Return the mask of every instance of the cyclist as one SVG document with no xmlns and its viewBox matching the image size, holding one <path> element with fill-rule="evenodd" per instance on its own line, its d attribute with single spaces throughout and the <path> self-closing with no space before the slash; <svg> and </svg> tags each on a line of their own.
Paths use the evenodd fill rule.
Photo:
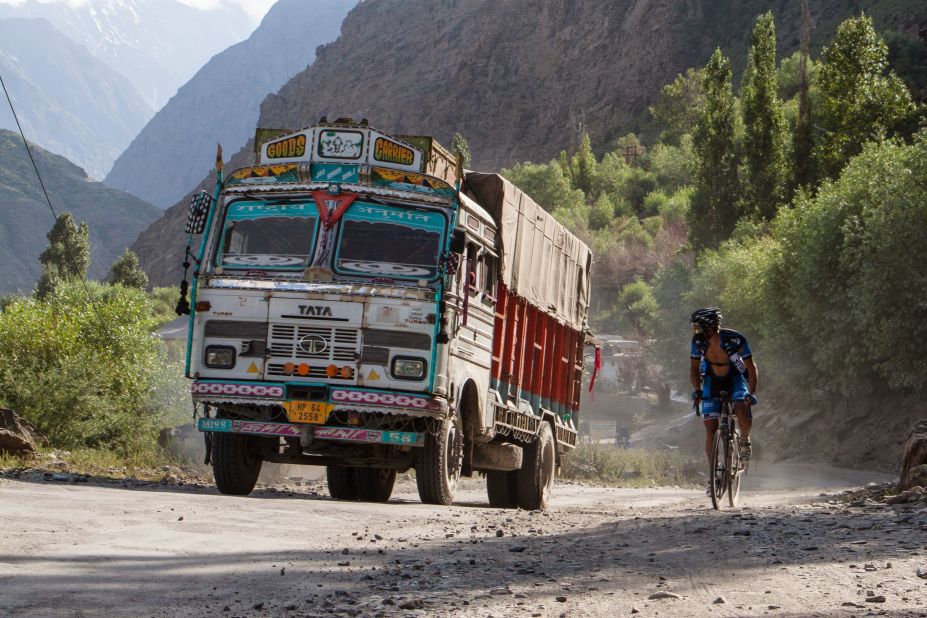
<svg viewBox="0 0 927 618">
<path fill-rule="evenodd" d="M 691 346 L 690 379 L 694 389 L 693 395 L 697 408 L 701 410 L 706 431 L 706 453 L 710 463 L 713 435 L 719 424 L 720 404 L 717 394 L 723 390 L 729 393 L 741 432 L 740 444 L 741 460 L 748 461 L 752 453 L 750 434 L 752 423 L 751 405 L 756 405 L 758 371 L 746 338 L 737 331 L 721 328 L 722 314 L 718 308 L 706 308 L 695 311 L 690 318 L 693 334 Z"/>
</svg>

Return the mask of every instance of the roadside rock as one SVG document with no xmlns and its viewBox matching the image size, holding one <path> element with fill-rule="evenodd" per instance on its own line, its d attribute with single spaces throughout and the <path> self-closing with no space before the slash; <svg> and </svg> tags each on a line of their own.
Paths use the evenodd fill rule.
<svg viewBox="0 0 927 618">
<path fill-rule="evenodd" d="M 885 500 L 889 504 L 900 504 L 917 501 L 921 499 L 925 496 L 925 491 L 923 487 L 919 485 L 914 486 L 905 490 L 894 496 L 889 497 Z"/>
<path fill-rule="evenodd" d="M 10 409 L 0 408 L 0 452 L 15 455 L 31 455 L 35 453 L 37 445 L 48 446 L 48 441 L 33 425 Z"/>
<path fill-rule="evenodd" d="M 900 482 L 900 490 L 906 490 L 918 484 L 915 477 L 920 475 L 914 470 L 927 463 L 927 419 L 921 419 L 914 424 L 908 436 L 902 456 L 902 466 Z"/>
<path fill-rule="evenodd" d="M 675 593 L 664 591 L 659 591 L 652 594 L 648 597 L 648 600 L 671 599 L 681 599 L 681 597 Z"/>
</svg>

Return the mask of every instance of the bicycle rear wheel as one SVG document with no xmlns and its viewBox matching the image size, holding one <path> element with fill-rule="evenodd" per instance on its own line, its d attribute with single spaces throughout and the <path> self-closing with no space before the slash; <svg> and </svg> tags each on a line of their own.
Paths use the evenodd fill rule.
<svg viewBox="0 0 927 618">
<path fill-rule="evenodd" d="M 709 477 L 711 484 L 710 496 L 714 510 L 720 509 L 722 499 L 728 484 L 728 480 L 726 476 L 727 446 L 720 429 L 715 431 L 713 439 Z"/>
<path fill-rule="evenodd" d="M 728 503 L 731 508 L 736 507 L 739 496 L 742 474 L 740 470 L 739 437 L 739 431 L 735 430 L 731 440 L 729 441 L 727 449 L 727 471 L 726 479 Z"/>
</svg>

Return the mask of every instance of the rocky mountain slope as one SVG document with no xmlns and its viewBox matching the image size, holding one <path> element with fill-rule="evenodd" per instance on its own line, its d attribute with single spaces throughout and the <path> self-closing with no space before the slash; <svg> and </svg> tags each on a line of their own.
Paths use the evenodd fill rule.
<svg viewBox="0 0 927 618">
<path fill-rule="evenodd" d="M 31 148 L 53 204 L 58 212 L 70 211 L 78 222 L 86 221 L 90 227 L 91 255 L 90 277 L 104 278 L 113 260 L 159 215 L 158 209 L 133 196 L 88 179 L 84 170 L 62 157 L 33 144 Z M 46 236 L 54 221 L 18 133 L 0 130 L 0 260 L 0 294 L 19 291 L 30 292 L 42 270 L 38 258 L 47 243 Z"/>
<path fill-rule="evenodd" d="M 250 37 L 215 56 L 197 72 L 155 116 L 116 161 L 105 182 L 111 186 L 128 191 L 160 207 L 168 207 L 188 192 L 212 166 L 217 141 L 230 153 L 237 152 L 254 134 L 261 101 L 314 61 L 316 46 L 337 39 L 342 21 L 356 0 L 280 0 L 270 10 L 260 25 Z"/>
<path fill-rule="evenodd" d="M 83 47 L 65 36 L 44 19 L 0 19 L 0 70 L 28 138 L 55 152 L 59 152 L 85 169 L 93 177 L 102 179 L 114 160 L 144 124 L 152 111 L 128 80 L 92 55 Z M 4 98 L 0 107 L 0 128 L 15 129 L 15 122 Z"/>
<path fill-rule="evenodd" d="M 718 44 L 743 68 L 752 21 L 770 6 L 763 0 L 618 0 L 608 3 L 592 0 L 367 0 L 347 15 L 339 40 L 318 50 L 315 63 L 262 103 L 259 125 L 269 127 L 303 127 L 324 115 L 366 117 L 376 127 L 392 132 L 432 134 L 446 144 L 457 130 L 469 140 L 475 168 L 491 170 L 525 160 L 546 161 L 574 142 L 580 129 L 590 132 L 599 148 L 634 127 L 663 85 L 690 66 L 702 66 Z M 824 0 L 812 3 L 816 46 L 827 39 L 841 20 L 864 9 L 874 17 L 878 28 L 912 31 L 927 17 L 927 7 L 922 0 Z M 186 204 L 173 206 L 135 245 L 154 283 L 163 284 L 178 279 L 183 244 L 182 229 Z M 797 1 L 775 5 L 781 55 L 798 48 L 799 15 Z M 235 157 L 229 167 L 247 163 L 252 157 L 245 150 Z M 412 14 L 427 15 L 428 19 L 409 19 Z"/>
<path fill-rule="evenodd" d="M 182 83 L 188 80 L 211 56 L 246 37 L 253 28 L 252 20 L 237 4 L 221 3 L 207 10 L 195 8 L 177 0 L 86 0 L 79 2 L 60 0 L 26 0 L 14 4 L 0 3 L 0 18 L 23 17 L 46 19 L 67 36 L 131 80 L 153 111 L 161 107 Z"/>
</svg>

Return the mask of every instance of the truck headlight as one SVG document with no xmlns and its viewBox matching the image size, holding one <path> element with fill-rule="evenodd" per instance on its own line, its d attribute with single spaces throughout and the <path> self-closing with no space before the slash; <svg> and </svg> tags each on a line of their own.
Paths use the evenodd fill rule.
<svg viewBox="0 0 927 618">
<path fill-rule="evenodd" d="M 391 364 L 391 374 L 395 379 L 408 380 L 420 380 L 425 377 L 426 363 L 423 359 L 419 358 L 399 357 L 394 357 Z"/>
<path fill-rule="evenodd" d="M 228 346 L 207 346 L 205 350 L 205 363 L 206 367 L 216 369 L 229 369 L 235 366 L 236 354 L 235 348 Z"/>
</svg>

